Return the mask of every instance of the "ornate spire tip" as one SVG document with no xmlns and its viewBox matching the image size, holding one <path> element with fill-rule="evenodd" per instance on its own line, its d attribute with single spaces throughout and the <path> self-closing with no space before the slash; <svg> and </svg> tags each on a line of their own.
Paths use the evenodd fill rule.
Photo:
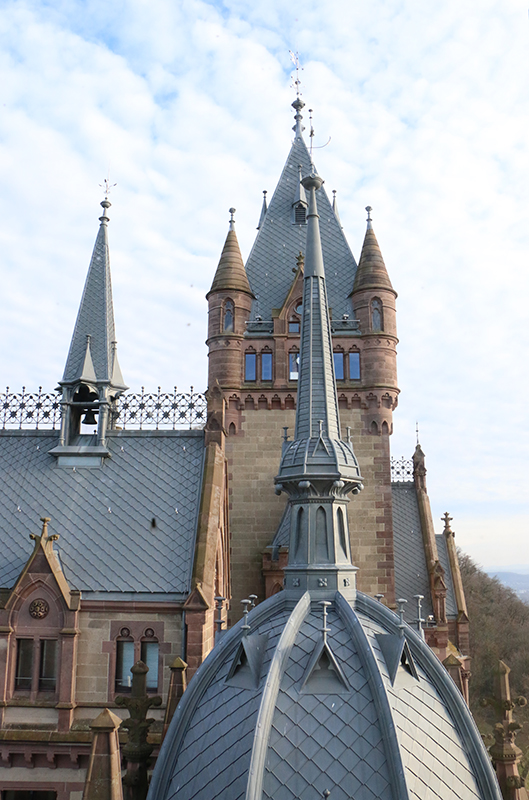
<svg viewBox="0 0 529 800">
<path fill-rule="evenodd" d="M 372 229 L 372 220 L 371 215 L 372 207 L 368 206 L 364 209 L 366 210 L 368 215 L 367 218 L 367 230 Z"/>
<path fill-rule="evenodd" d="M 229 209 L 230 217 L 229 230 L 234 232 L 235 228 L 235 222 L 234 215 L 236 211 L 237 210 L 233 207 Z"/>
</svg>

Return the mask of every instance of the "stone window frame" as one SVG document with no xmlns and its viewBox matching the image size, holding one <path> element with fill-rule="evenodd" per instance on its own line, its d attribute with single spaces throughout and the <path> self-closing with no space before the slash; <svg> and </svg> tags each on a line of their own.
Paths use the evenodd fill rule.
<svg viewBox="0 0 529 800">
<path fill-rule="evenodd" d="M 108 701 L 113 702 L 116 696 L 122 693 L 121 689 L 117 691 L 115 686 L 117 662 L 117 642 L 125 640 L 121 632 L 126 628 L 130 633 L 130 640 L 134 641 L 135 648 L 134 657 L 134 663 L 141 659 L 141 647 L 142 641 L 157 641 L 159 646 L 158 653 L 158 671 L 157 690 L 148 690 L 148 694 L 162 694 L 164 681 L 164 655 L 171 653 L 171 644 L 165 641 L 165 621 L 141 621 L 128 619 L 111 620 L 110 629 L 110 640 L 103 643 L 103 652 L 109 653 L 108 684 Z M 155 637 L 146 637 L 145 633 L 148 629 L 152 629 Z"/>
<path fill-rule="evenodd" d="M 258 373 L 260 381 L 268 384 L 272 382 L 274 378 L 274 369 L 275 363 L 274 354 L 272 348 L 267 345 L 259 351 L 257 363 Z M 270 355 L 271 357 L 271 377 L 266 379 L 263 376 L 263 367 L 262 358 L 263 354 Z"/>
<path fill-rule="evenodd" d="M 235 303 L 231 297 L 229 297 L 224 299 L 222 303 L 221 324 L 221 333 L 234 333 L 235 329 Z M 232 323 L 230 328 L 226 328 L 226 313 L 228 304 L 231 304 Z"/>
<path fill-rule="evenodd" d="M 347 355 L 347 369 L 348 379 L 354 382 L 361 381 L 362 377 L 362 360 L 361 351 L 359 347 L 353 346 L 348 350 Z M 359 374 L 358 377 L 351 377 L 351 355 L 358 355 L 358 370 Z"/>
<path fill-rule="evenodd" d="M 245 350 L 244 355 L 243 367 L 244 373 L 243 377 L 244 383 L 251 383 L 253 384 L 258 382 L 258 377 L 259 373 L 258 368 L 259 367 L 258 360 L 258 356 L 257 352 L 254 348 L 250 346 Z M 252 355 L 255 359 L 255 378 L 247 378 L 247 357 Z"/>
</svg>

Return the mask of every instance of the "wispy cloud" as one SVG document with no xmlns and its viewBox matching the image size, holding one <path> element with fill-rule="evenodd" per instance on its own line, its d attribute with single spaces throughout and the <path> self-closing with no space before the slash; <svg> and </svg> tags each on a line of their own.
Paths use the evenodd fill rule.
<svg viewBox="0 0 529 800">
<path fill-rule="evenodd" d="M 337 188 L 342 222 L 354 252 L 358 254 L 364 234 L 364 205 L 373 205 L 376 230 L 398 297 L 400 405 L 395 415 L 394 453 L 412 453 L 415 421 L 419 420 L 435 517 L 448 508 L 457 521 L 458 539 L 479 557 L 478 520 L 516 517 L 510 542 L 504 535 L 499 558 L 529 562 L 529 546 L 520 519 L 529 519 L 525 482 L 528 442 L 525 399 L 529 392 L 526 322 L 528 297 L 528 21 L 527 10 L 513 0 L 486 0 L 471 9 L 454 1 L 430 5 L 412 0 L 375 0 L 368 4 L 333 0 L 325 5 L 307 0 L 302 9 L 274 0 L 263 3 L 154 0 L 23 2 L 4 2 L 0 25 L 0 235 L 2 292 L 0 374 L 9 385 L 52 388 L 60 378 L 97 227 L 101 181 L 108 174 L 118 184 L 111 199 L 111 255 L 121 365 L 130 386 L 206 386 L 206 294 L 226 234 L 229 206 L 237 207 L 237 230 L 244 254 L 250 251 L 264 188 L 272 191 L 288 152 L 292 122 L 289 48 L 301 52 L 304 99 L 315 111 L 316 145 L 332 142 L 316 152 L 318 168 L 330 188 Z"/>
</svg>

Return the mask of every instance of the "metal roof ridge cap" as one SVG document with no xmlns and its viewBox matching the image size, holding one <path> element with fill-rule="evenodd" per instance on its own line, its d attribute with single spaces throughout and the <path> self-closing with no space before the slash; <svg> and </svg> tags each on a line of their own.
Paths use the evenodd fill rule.
<svg viewBox="0 0 529 800">
<path fill-rule="evenodd" d="M 356 645 L 358 654 L 368 678 L 368 682 L 376 709 L 379 723 L 383 729 L 382 741 L 385 755 L 388 762 L 388 771 L 393 774 L 392 786 L 396 794 L 396 800 L 409 800 L 409 796 L 400 749 L 390 704 L 384 684 L 380 677 L 380 670 L 364 630 L 353 609 L 341 594 L 337 592 L 335 598 L 336 608 L 340 616 L 347 626 Z"/>
<path fill-rule="evenodd" d="M 147 800 L 156 800 L 160 797 L 164 797 L 168 789 L 179 754 L 183 736 L 185 735 L 188 723 L 195 710 L 197 705 L 219 668 L 218 661 L 222 658 L 222 663 L 234 652 L 242 637 L 242 620 L 229 630 L 210 652 L 198 669 L 176 708 L 171 724 L 160 749 L 148 792 Z M 255 628 L 269 616 L 282 610 L 289 600 L 285 592 L 280 592 L 258 606 L 252 611 L 249 618 Z"/>
<path fill-rule="evenodd" d="M 248 773 L 248 782 L 246 791 L 245 800 L 256 800 L 262 797 L 264 770 L 268 748 L 269 737 L 282 675 L 297 634 L 311 607 L 310 592 L 305 592 L 294 608 L 284 628 L 271 661 L 259 708 L 256 724 L 251 758 Z"/>
</svg>

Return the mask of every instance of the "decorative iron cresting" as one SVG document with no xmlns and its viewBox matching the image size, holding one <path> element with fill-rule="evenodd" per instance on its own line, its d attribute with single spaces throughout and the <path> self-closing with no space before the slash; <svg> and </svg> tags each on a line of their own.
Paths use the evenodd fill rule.
<svg viewBox="0 0 529 800">
<path fill-rule="evenodd" d="M 413 461 L 410 459 L 405 459 L 404 457 L 398 458 L 391 457 L 391 482 L 413 482 Z"/>
<path fill-rule="evenodd" d="M 207 416 L 207 401 L 204 393 L 196 392 L 192 386 L 189 392 L 179 392 L 176 386 L 172 393 L 162 392 L 159 386 L 157 392 L 146 392 L 143 387 L 139 393 L 127 393 L 118 398 L 112 411 L 112 428 L 129 429 L 190 428 L 201 428 L 205 425 Z M 8 386 L 5 393 L 0 394 L 0 429 L 59 429 L 61 417 L 61 397 L 59 393 L 49 392 L 45 394 L 40 386 L 36 393 L 27 393 L 24 386 L 21 393 L 11 393 Z"/>
</svg>

